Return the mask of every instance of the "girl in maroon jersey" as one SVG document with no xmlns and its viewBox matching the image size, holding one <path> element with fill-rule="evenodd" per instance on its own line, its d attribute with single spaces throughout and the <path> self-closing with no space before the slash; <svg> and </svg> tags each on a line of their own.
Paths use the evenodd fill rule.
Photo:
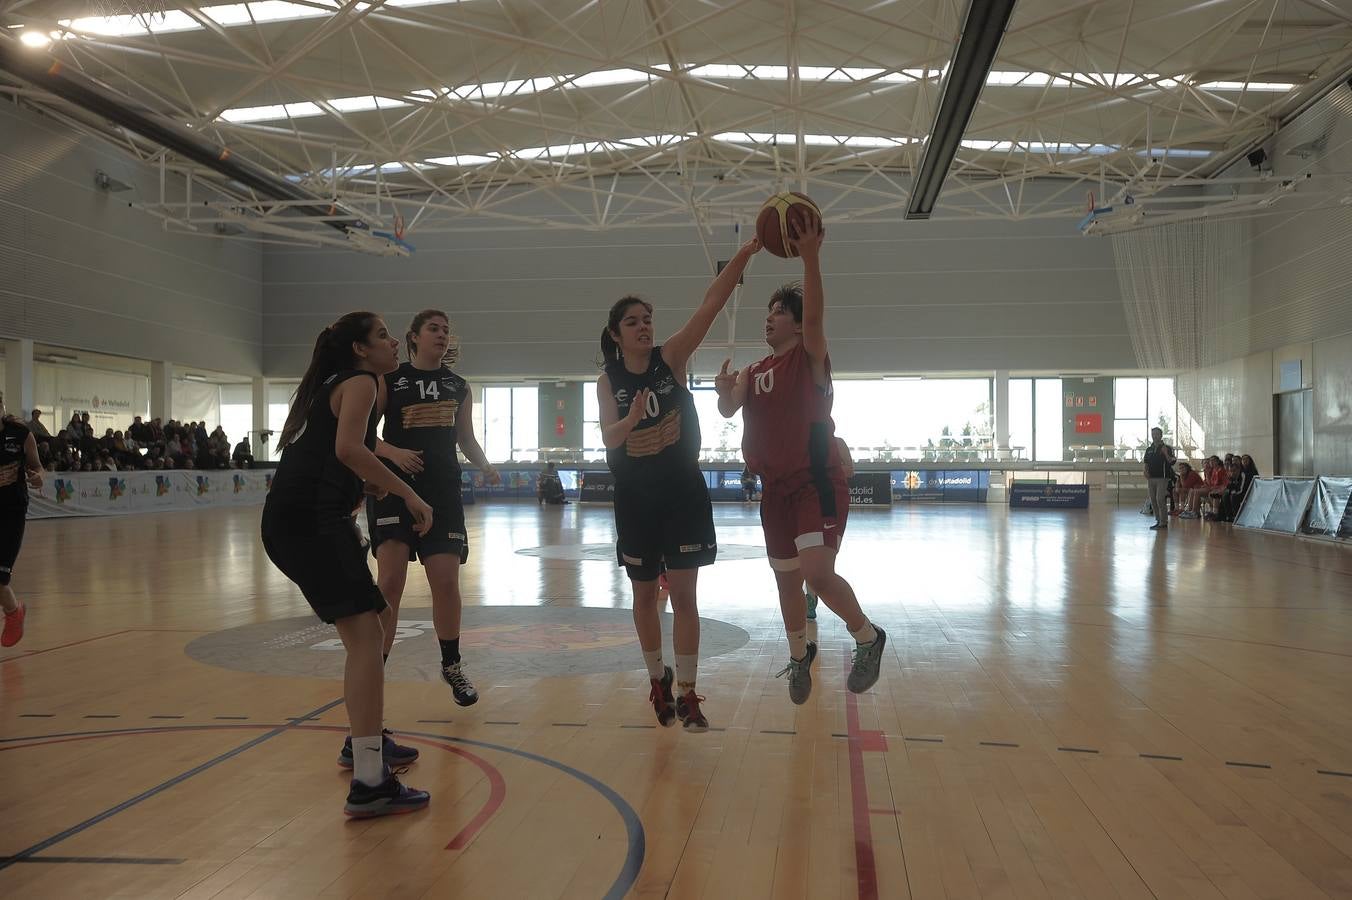
<svg viewBox="0 0 1352 900">
<path fill-rule="evenodd" d="M 792 658 L 780 675 L 789 674 L 790 697 L 795 704 L 805 703 L 811 692 L 810 666 L 818 648 L 806 637 L 806 601 L 801 588 L 803 579 L 826 606 L 843 619 L 856 644 L 853 666 L 846 685 L 857 694 L 875 685 L 887 636 L 865 616 L 849 583 L 835 571 L 835 558 L 846 523 L 849 495 L 831 414 L 832 388 L 830 363 L 823 322 L 825 298 L 818 255 L 824 234 L 819 219 L 792 209 L 791 236 L 804 265 L 804 283 L 780 288 L 770 299 L 765 335 L 773 354 L 739 372 L 729 372 L 730 360 L 726 361 L 715 381 L 721 415 L 730 417 L 742 409 L 744 420 L 743 454 L 748 466 L 763 478 L 761 516 L 770 563 L 775 573 Z"/>
</svg>

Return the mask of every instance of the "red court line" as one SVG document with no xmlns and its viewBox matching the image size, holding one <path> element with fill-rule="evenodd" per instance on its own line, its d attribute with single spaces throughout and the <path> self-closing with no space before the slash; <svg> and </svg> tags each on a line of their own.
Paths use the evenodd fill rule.
<svg viewBox="0 0 1352 900">
<path fill-rule="evenodd" d="M 852 813 L 854 831 L 858 897 L 862 900 L 877 900 L 879 894 L 875 859 L 871 829 L 871 813 L 863 757 L 863 752 L 887 752 L 886 738 L 881 731 L 860 728 L 857 694 L 846 691 L 846 707 L 849 762 L 851 781 Z M 844 656 L 844 665 L 847 678 L 851 667 L 851 657 L 847 652 Z"/>
<path fill-rule="evenodd" d="M 462 757 L 477 766 L 489 781 L 490 795 L 478 812 L 446 846 L 446 850 L 460 850 L 466 847 L 503 805 L 506 797 L 506 783 L 501 773 L 492 763 L 469 751 L 443 742 L 414 736 L 401 736 L 401 739 L 438 748 Z M 239 724 L 241 725 L 175 726 L 130 730 L 101 734 L 69 736 L 0 746 L 0 752 L 71 742 L 93 740 L 112 737 L 166 734 L 183 731 L 209 731 L 240 729 L 268 730 L 279 726 L 275 724 Z M 290 727 L 295 730 L 309 730 L 347 733 L 349 728 L 342 726 L 296 724 Z"/>
</svg>

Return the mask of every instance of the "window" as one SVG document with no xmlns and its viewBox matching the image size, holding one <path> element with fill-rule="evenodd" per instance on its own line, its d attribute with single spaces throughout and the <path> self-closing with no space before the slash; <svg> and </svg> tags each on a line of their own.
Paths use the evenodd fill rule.
<svg viewBox="0 0 1352 900">
<path fill-rule="evenodd" d="M 538 409 L 538 387 L 512 387 L 512 459 L 517 462 L 533 462 L 538 460 L 538 436 L 539 432 Z"/>
<path fill-rule="evenodd" d="M 492 462 L 502 462 L 510 459 L 511 439 L 511 387 L 485 387 L 483 391 L 482 412 L 484 431 L 482 446 L 488 460 Z"/>
<path fill-rule="evenodd" d="M 253 425 L 252 386 L 248 384 L 227 384 L 220 386 L 220 424 L 231 444 L 232 451 L 235 444 L 246 437 L 251 437 L 251 445 L 255 442 L 250 434 Z M 212 423 L 208 423 L 208 431 L 212 430 Z"/>
<path fill-rule="evenodd" d="M 1034 430 L 1033 383 L 1032 379 L 1020 378 L 1009 380 L 1009 444 L 1016 459 L 1028 460 L 1034 458 Z"/>
<path fill-rule="evenodd" d="M 482 423 L 481 444 L 488 461 L 495 463 L 513 461 L 517 462 L 534 461 L 538 458 L 538 388 L 534 386 L 525 387 L 489 386 L 483 388 L 481 394 L 479 422 L 475 422 L 476 428 Z"/>
<path fill-rule="evenodd" d="M 298 382 L 269 382 L 266 387 L 267 412 L 266 427 L 272 434 L 267 441 L 251 440 L 255 457 L 259 460 L 276 460 L 280 458 L 279 441 L 290 407 L 292 396 L 298 386 Z"/>
<path fill-rule="evenodd" d="M 584 458 L 589 460 L 604 457 L 604 444 L 599 418 L 599 402 L 594 384 L 585 384 L 583 392 L 583 438 Z"/>
<path fill-rule="evenodd" d="M 859 458 L 868 458 L 882 452 L 910 449 L 949 454 L 971 452 L 989 446 L 993 433 L 991 379 L 934 378 L 898 380 L 837 380 L 834 385 L 833 417 L 837 425 L 837 433 L 852 448 L 859 448 Z"/>
<path fill-rule="evenodd" d="M 701 432 L 701 458 L 720 461 L 741 461 L 742 417 L 740 412 L 726 420 L 717 409 L 717 394 L 711 390 L 697 390 L 692 392 Z"/>
<path fill-rule="evenodd" d="M 1034 439 L 1033 460 L 1041 462 L 1064 460 L 1065 446 L 1063 427 L 1063 403 L 1061 379 L 1057 378 L 1039 378 L 1034 383 Z"/>
<path fill-rule="evenodd" d="M 1115 407 L 1114 440 L 1119 450 L 1137 451 L 1145 447 L 1152 424 L 1148 420 L 1148 378 L 1116 378 L 1114 384 Z"/>
</svg>

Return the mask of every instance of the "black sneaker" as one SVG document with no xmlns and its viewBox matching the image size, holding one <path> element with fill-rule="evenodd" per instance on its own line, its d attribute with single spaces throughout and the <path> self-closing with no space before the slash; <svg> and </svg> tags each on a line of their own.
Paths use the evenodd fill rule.
<svg viewBox="0 0 1352 900">
<path fill-rule="evenodd" d="M 442 667 L 441 674 L 443 681 L 451 687 L 454 701 L 458 706 L 465 707 L 475 704 L 479 698 L 476 690 L 463 671 L 463 662 L 458 662 L 452 665 Z"/>
<path fill-rule="evenodd" d="M 706 732 L 710 727 L 707 719 L 700 710 L 700 704 L 705 698 L 696 694 L 693 689 L 676 699 L 676 712 L 682 723 L 684 730 L 691 732 Z"/>
<path fill-rule="evenodd" d="M 372 787 L 353 779 L 344 809 L 346 816 L 354 818 L 366 818 L 415 812 L 426 807 L 430 801 L 430 793 L 404 786 L 390 769 L 386 769 L 386 776 L 382 784 Z"/>
<path fill-rule="evenodd" d="M 387 729 L 382 732 L 382 750 L 383 762 L 387 767 L 394 768 L 411 764 L 419 758 L 419 751 L 415 748 L 403 745 L 399 745 L 392 740 L 392 732 Z M 339 766 L 346 769 L 352 769 L 354 765 L 351 737 L 345 739 L 343 747 L 337 760 Z"/>
<path fill-rule="evenodd" d="M 650 678 L 651 689 L 649 700 L 653 705 L 659 724 L 666 728 L 674 723 L 676 716 L 676 703 L 672 690 L 674 678 L 671 666 L 665 666 L 662 679 Z"/>
</svg>

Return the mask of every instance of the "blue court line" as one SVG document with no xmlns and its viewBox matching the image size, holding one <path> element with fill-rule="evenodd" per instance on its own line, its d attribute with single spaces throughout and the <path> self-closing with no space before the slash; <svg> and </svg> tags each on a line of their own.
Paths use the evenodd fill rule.
<svg viewBox="0 0 1352 900">
<path fill-rule="evenodd" d="M 292 728 L 295 722 L 277 727 L 235 748 L 141 793 L 136 796 L 0 861 L 0 871 L 84 831 L 91 827 L 168 789 L 242 753 Z M 299 718 L 297 722 L 315 718 L 344 702 L 340 698 L 322 706 Z"/>
<path fill-rule="evenodd" d="M 594 777 L 563 763 L 531 752 L 477 740 L 446 735 L 401 730 L 399 734 L 472 746 L 517 756 L 554 768 L 576 779 L 601 794 L 617 812 L 625 825 L 628 849 L 621 870 L 604 896 L 605 900 L 621 900 L 637 880 L 646 852 L 645 834 L 638 814 L 616 791 Z M 13 856 L 0 858 L 0 869 L 19 862 L 41 862 L 49 859 L 29 859 L 33 854 L 92 826 L 196 774 L 291 728 L 293 723 L 276 728 L 227 753 L 88 820 Z M 0 743 L 46 740 L 63 737 L 115 736 L 128 733 L 172 733 L 177 731 L 234 730 L 250 726 L 228 725 L 187 725 L 71 732 L 0 739 Z M 315 718 L 342 701 L 337 700 L 314 711 L 301 719 Z"/>
</svg>

